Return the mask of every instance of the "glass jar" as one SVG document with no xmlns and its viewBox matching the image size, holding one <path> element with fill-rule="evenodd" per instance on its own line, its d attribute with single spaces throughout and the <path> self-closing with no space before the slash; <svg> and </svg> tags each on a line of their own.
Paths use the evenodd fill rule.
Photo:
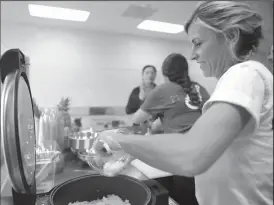
<svg viewBox="0 0 274 205">
<path fill-rule="evenodd" d="M 36 153 L 37 151 L 36 164 L 36 179 L 37 193 L 46 193 L 50 191 L 55 185 L 55 177 L 57 170 L 58 163 L 60 160 L 60 156 L 61 152 L 59 151 L 60 149 L 55 141 L 49 141 L 47 140 L 43 142 L 42 146 L 38 147 L 37 146 Z"/>
<path fill-rule="evenodd" d="M 42 114 L 39 120 L 38 134 L 37 138 L 36 159 L 37 169 L 36 173 L 37 193 L 45 193 L 51 190 L 55 185 L 55 176 L 58 171 L 61 170 L 63 166 L 60 161 L 60 154 L 62 150 L 62 146 L 64 143 L 64 128 L 62 125 L 61 119 L 58 113 L 57 109 L 45 109 Z"/>
</svg>

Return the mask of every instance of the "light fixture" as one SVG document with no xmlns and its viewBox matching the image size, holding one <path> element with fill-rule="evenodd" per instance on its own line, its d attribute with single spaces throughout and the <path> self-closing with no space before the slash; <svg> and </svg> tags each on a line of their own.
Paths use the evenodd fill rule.
<svg viewBox="0 0 274 205">
<path fill-rule="evenodd" d="M 144 20 L 144 21 L 140 23 L 137 27 L 139 29 L 147 30 L 152 31 L 168 33 L 174 34 L 179 33 L 183 31 L 184 31 L 184 26 L 177 24 L 173 24 L 164 22 L 149 20 Z"/>
<path fill-rule="evenodd" d="M 72 9 L 56 7 L 40 5 L 33 4 L 29 4 L 28 7 L 30 15 L 32 16 L 44 18 L 57 19 L 61 20 L 78 21 L 83 22 L 87 20 L 91 12 Z"/>
</svg>

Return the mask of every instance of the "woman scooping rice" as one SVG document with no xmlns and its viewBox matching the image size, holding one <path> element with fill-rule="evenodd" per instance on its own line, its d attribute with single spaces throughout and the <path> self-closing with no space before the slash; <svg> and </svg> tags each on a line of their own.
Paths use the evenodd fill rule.
<svg viewBox="0 0 274 205">
<path fill-rule="evenodd" d="M 100 138 L 112 149 L 122 149 L 136 158 L 154 167 L 177 175 L 195 177 L 196 189 L 196 196 L 200 205 L 273 205 L 273 132 L 272 128 L 273 110 L 273 75 L 263 64 L 255 60 L 257 48 L 262 37 L 262 17 L 247 4 L 243 2 L 229 1 L 207 1 L 199 4 L 185 26 L 185 30 L 188 34 L 189 38 L 193 45 L 192 59 L 197 61 L 205 77 L 215 77 L 218 81 L 215 89 L 209 100 L 202 107 L 202 116 L 198 119 L 187 133 L 158 134 L 149 137 L 137 135 L 125 135 L 120 133 L 106 132 L 101 133 Z"/>
</svg>

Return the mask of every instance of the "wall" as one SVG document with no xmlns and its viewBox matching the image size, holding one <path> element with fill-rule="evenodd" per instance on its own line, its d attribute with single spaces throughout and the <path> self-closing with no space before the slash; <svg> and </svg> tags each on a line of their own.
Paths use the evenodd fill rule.
<svg viewBox="0 0 274 205">
<path fill-rule="evenodd" d="M 72 106 L 124 106 L 133 87 L 140 83 L 141 68 L 146 64 L 152 64 L 156 66 L 159 71 L 163 60 L 169 54 L 173 52 L 179 52 L 189 57 L 190 51 L 190 44 L 187 42 L 176 42 L 139 37 L 128 35 L 111 34 L 103 33 L 40 27 L 28 25 L 15 25 L 1 25 L 1 41 L 6 45 L 6 49 L 15 48 L 20 48 L 26 55 L 30 56 L 30 62 L 31 64 L 29 74 L 30 82 L 33 95 L 39 105 L 45 107 L 56 105 L 63 96 L 70 96 L 72 100 Z M 193 79 L 199 82 L 206 87 L 211 93 L 215 85 L 215 80 L 204 78 L 196 63 L 190 62 L 190 72 Z M 157 83 L 163 82 L 160 71 L 157 77 Z M 1 52 L 5 51 L 1 47 Z"/>
<path fill-rule="evenodd" d="M 130 92 L 133 87 L 139 84 L 140 80 L 140 70 L 146 64 L 154 64 L 160 70 L 161 63 L 166 56 L 173 52 L 179 52 L 189 57 L 190 45 L 186 42 L 176 42 L 125 35 L 110 34 L 95 32 L 91 32 L 53 28 L 37 27 L 29 25 L 5 25 L 1 22 L 1 53 L 10 48 L 20 48 L 26 55 L 30 56 L 31 66 L 29 76 L 33 94 L 40 106 L 52 106 L 59 102 L 61 96 L 70 96 L 72 99 L 72 106 L 124 106 Z M 264 35 L 264 39 L 261 44 L 256 58 L 269 67 L 274 66 L 265 60 L 273 41 L 273 2 L 247 1 L 253 6 L 262 14 L 264 21 L 263 29 Z M 205 86 L 211 94 L 216 82 L 212 79 L 205 79 L 195 62 L 189 62 L 191 77 Z M 162 81 L 160 71 L 157 78 L 157 84 Z"/>
<path fill-rule="evenodd" d="M 1 39 L 1 54 L 8 49 L 4 44 Z"/>
<path fill-rule="evenodd" d="M 263 19 L 263 24 L 262 28 L 263 32 L 263 38 L 258 49 L 258 53 L 256 57 L 259 61 L 265 64 L 268 68 L 272 68 L 273 70 L 273 63 L 269 61 L 266 60 L 266 58 L 269 54 L 271 46 L 272 44 L 273 46 L 273 1 L 247 1 L 248 3 L 260 13 Z"/>
</svg>

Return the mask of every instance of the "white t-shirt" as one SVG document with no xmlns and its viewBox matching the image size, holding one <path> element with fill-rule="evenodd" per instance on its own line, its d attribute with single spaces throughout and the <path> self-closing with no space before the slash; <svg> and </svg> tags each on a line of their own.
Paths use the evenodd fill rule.
<svg viewBox="0 0 274 205">
<path fill-rule="evenodd" d="M 231 103 L 245 108 L 252 116 L 250 120 L 240 134 L 215 163 L 204 173 L 195 177 L 196 187 L 196 195 L 200 205 L 273 205 L 273 132 L 272 128 L 273 112 L 273 76 L 267 68 L 261 63 L 254 61 L 247 61 L 233 66 L 221 77 L 211 97 L 205 104 L 203 108 L 204 113 L 212 103 L 219 101 Z"/>
</svg>

